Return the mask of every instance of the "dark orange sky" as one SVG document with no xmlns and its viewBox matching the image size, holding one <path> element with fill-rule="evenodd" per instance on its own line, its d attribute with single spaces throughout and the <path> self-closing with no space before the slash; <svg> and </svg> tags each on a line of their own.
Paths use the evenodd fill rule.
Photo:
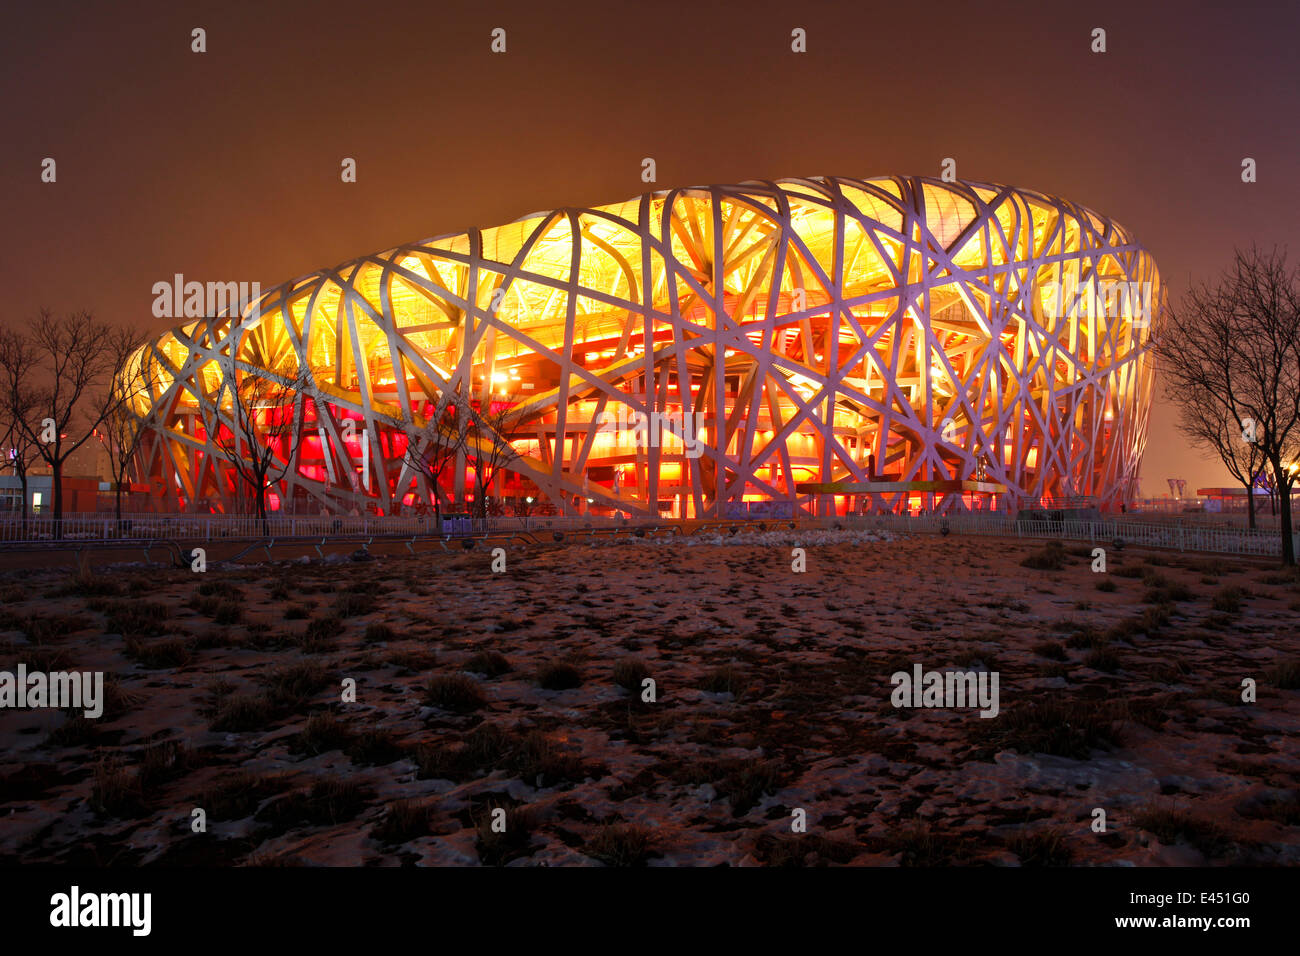
<svg viewBox="0 0 1300 956">
<path fill-rule="evenodd" d="M 657 160 L 658 187 L 814 175 L 938 174 L 942 158 L 955 157 L 958 177 L 1035 188 L 1080 202 L 1127 225 L 1153 253 L 1175 297 L 1195 278 L 1218 273 L 1236 244 L 1292 242 L 1300 199 L 1300 65 L 1295 54 L 1300 4 L 801 3 L 353 3 L 30 3 L 6 12 L 0 40 L 0 209 L 4 223 L 0 276 L 6 323 L 20 322 L 40 307 L 93 310 L 102 318 L 153 330 L 171 324 L 152 318 L 153 284 L 170 278 L 275 283 L 410 240 L 500 223 L 546 208 L 620 201 L 642 192 L 641 158 Z M 1173 410 L 1158 402 L 1142 476 L 1144 494 L 1162 493 L 1166 477 L 1186 477 L 1192 486 L 1230 482 L 1222 468 L 1189 449 L 1171 428 Z M 1092 28 L 1107 29 L 1108 53 L 1089 52 Z M 340 182 L 341 158 L 357 159 L 358 183 Z M 58 183 L 39 182 L 44 157 L 57 159 Z M 192 28 L 206 28 L 208 53 L 190 52 Z M 1242 158 L 1258 161 L 1258 183 L 1241 183 Z M 794 27 L 807 30 L 808 53 L 789 52 Z M 507 53 L 488 50 L 493 27 L 507 30 Z"/>
</svg>

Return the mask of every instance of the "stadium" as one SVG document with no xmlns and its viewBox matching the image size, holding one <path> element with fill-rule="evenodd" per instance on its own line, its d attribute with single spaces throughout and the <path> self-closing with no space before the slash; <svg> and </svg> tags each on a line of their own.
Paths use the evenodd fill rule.
<svg viewBox="0 0 1300 956">
<path fill-rule="evenodd" d="M 188 322 L 143 347 L 118 379 L 143 430 L 134 475 L 178 511 L 247 512 L 250 492 L 240 460 L 259 441 L 276 466 L 268 507 L 286 513 L 395 514 L 476 507 L 493 514 L 533 511 L 693 518 L 893 511 L 1010 510 L 1031 501 L 1081 499 L 1109 511 L 1132 499 L 1145 442 L 1162 290 L 1154 259 L 1123 227 L 1083 207 L 1034 191 L 992 184 L 911 177 L 794 179 L 662 190 L 609 206 L 555 209 L 504 225 L 410 243 L 284 283 L 241 309 Z M 241 448 L 238 396 L 267 380 L 294 381 L 278 400 L 252 403 L 253 434 Z M 435 478 L 421 464 L 440 446 L 451 461 Z"/>
</svg>

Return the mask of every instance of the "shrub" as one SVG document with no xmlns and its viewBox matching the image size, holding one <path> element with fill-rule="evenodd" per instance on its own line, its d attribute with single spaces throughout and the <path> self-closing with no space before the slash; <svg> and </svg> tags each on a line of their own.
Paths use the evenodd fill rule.
<svg viewBox="0 0 1300 956">
<path fill-rule="evenodd" d="M 104 758 L 96 764 L 90 800 L 90 805 L 96 812 L 115 817 L 125 817 L 137 815 L 142 809 L 142 792 L 136 779 L 119 760 Z"/>
<path fill-rule="evenodd" d="M 400 799 L 389 804 L 383 820 L 373 828 L 372 832 L 375 837 L 385 843 L 398 844 L 426 835 L 429 831 L 429 806 L 414 800 Z"/>
<path fill-rule="evenodd" d="M 642 683 L 650 674 L 649 668 L 644 661 L 634 657 L 625 657 L 615 663 L 612 676 L 615 684 L 634 694 L 638 693 L 641 689 Z"/>
<path fill-rule="evenodd" d="M 309 717 L 302 732 L 294 736 L 289 748 L 293 752 L 303 752 L 313 755 L 324 753 L 333 750 L 342 750 L 349 742 L 352 736 L 345 723 L 332 714 L 320 713 Z"/>
<path fill-rule="evenodd" d="M 328 674 L 323 666 L 315 662 L 304 661 L 273 670 L 262 679 L 269 701 L 278 707 L 299 708 L 330 682 Z"/>
<path fill-rule="evenodd" d="M 354 819 L 365 806 L 368 793 L 362 786 L 348 779 L 329 778 L 316 782 L 308 793 L 297 792 L 270 803 L 257 813 L 256 819 L 285 827 L 304 822 L 316 825 L 333 825 Z"/>
<path fill-rule="evenodd" d="M 432 677 L 426 686 L 424 698 L 426 704 L 457 713 L 469 713 L 485 705 L 486 697 L 478 681 L 464 673 Z"/>
<path fill-rule="evenodd" d="M 60 648 L 44 645 L 38 645 L 11 649 L 11 653 L 16 653 L 19 659 L 28 666 L 29 670 L 42 671 L 65 670 L 72 667 L 72 659 L 68 652 Z"/>
<path fill-rule="evenodd" d="M 40 644 L 68 636 L 92 626 L 91 619 L 83 615 L 73 615 L 54 614 L 50 615 L 34 615 L 24 618 L 15 617 L 10 623 L 11 627 L 23 630 L 33 643 Z M 148 633 L 157 633 L 161 631 L 161 627 L 152 624 L 153 629 Z"/>
<path fill-rule="evenodd" d="M 1052 641 L 1047 641 L 1035 645 L 1033 649 L 1036 653 L 1051 660 L 1062 661 L 1066 660 L 1068 656 L 1065 647 L 1058 642 Z"/>
<path fill-rule="evenodd" d="M 608 866 L 617 867 L 631 867 L 642 866 L 653 855 L 654 835 L 647 827 L 631 824 L 609 824 L 601 827 L 584 847 L 584 853 Z"/>
<path fill-rule="evenodd" d="M 775 868 L 794 868 L 812 865 L 847 864 L 859 853 L 861 845 L 827 838 L 811 834 L 775 835 L 766 832 L 755 841 L 755 856 L 767 866 Z"/>
<path fill-rule="evenodd" d="M 384 729 L 371 729 L 356 735 L 344 749 L 351 760 L 357 764 L 371 766 L 382 766 L 406 756 L 406 749 L 398 742 L 391 731 Z"/>
<path fill-rule="evenodd" d="M 106 607 L 105 629 L 109 633 L 117 633 L 126 636 L 144 635 L 149 636 L 162 632 L 161 622 L 167 618 L 169 612 L 167 606 L 158 602 L 142 601 L 121 601 Z"/>
<path fill-rule="evenodd" d="M 342 630 L 342 623 L 337 617 L 327 616 L 310 620 L 301 636 L 295 643 L 304 651 L 310 653 L 317 653 L 327 651 L 333 646 L 333 640 Z"/>
<path fill-rule="evenodd" d="M 234 600 L 242 600 L 245 595 L 241 588 L 228 581 L 217 579 L 208 579 L 199 584 L 197 591 L 198 595 L 222 597 Z"/>
<path fill-rule="evenodd" d="M 1043 548 L 1025 557 L 1020 563 L 1023 567 L 1040 570 L 1061 570 L 1065 567 L 1066 552 L 1061 541 L 1049 541 Z"/>
<path fill-rule="evenodd" d="M 269 778 L 248 771 L 239 770 L 219 775 L 210 786 L 203 791 L 195 804 L 204 809 L 209 819 L 221 821 L 241 819 L 252 815 L 256 812 L 261 801 L 276 791 L 278 785 Z"/>
<path fill-rule="evenodd" d="M 571 664 L 563 661 L 558 661 L 545 664 L 537 672 L 537 682 L 544 689 L 559 691 L 576 688 L 582 685 L 583 679 L 579 670 Z"/>
<path fill-rule="evenodd" d="M 731 802 L 733 816 L 740 816 L 748 812 L 767 793 L 775 793 L 781 786 L 781 775 L 778 763 L 769 760 L 746 760 L 733 767 L 717 785 L 718 792 L 727 796 Z"/>
<path fill-rule="evenodd" d="M 1135 814 L 1134 821 L 1138 827 L 1154 835 L 1162 844 L 1169 845 L 1184 843 L 1194 846 L 1208 857 L 1220 856 L 1232 847 L 1232 842 L 1224 830 L 1215 822 L 1195 817 L 1188 812 L 1163 803 L 1156 803 L 1144 807 Z"/>
<path fill-rule="evenodd" d="M 1235 586 L 1228 586 L 1221 589 L 1213 598 L 1212 605 L 1215 610 L 1226 613 L 1237 613 L 1241 610 L 1242 599 L 1247 595 L 1242 588 Z"/>
<path fill-rule="evenodd" d="M 1293 658 L 1276 663 L 1266 673 L 1266 681 L 1273 686 L 1287 690 L 1295 690 L 1300 689 L 1300 659 Z"/>
<path fill-rule="evenodd" d="M 1169 586 L 1169 581 L 1165 576 L 1153 568 L 1148 566 L 1142 569 L 1142 578 L 1144 583 L 1150 588 L 1162 589 Z"/>
<path fill-rule="evenodd" d="M 120 679 L 115 675 L 106 675 L 104 684 L 102 720 L 107 721 L 115 719 L 125 714 L 143 701 L 144 697 L 143 693 L 126 689 Z"/>
<path fill-rule="evenodd" d="M 116 597 L 122 595 L 122 589 L 118 581 L 110 578 L 83 571 L 78 573 L 74 578 L 65 585 L 55 590 L 52 595 L 56 597 L 65 596 L 98 597 Z"/>
<path fill-rule="evenodd" d="M 373 593 L 348 591 L 338 595 L 335 601 L 334 610 L 337 617 L 346 618 L 366 615 L 376 610 L 377 602 Z"/>
<path fill-rule="evenodd" d="M 88 746 L 94 743 L 98 736 L 98 721 L 87 718 L 80 711 L 66 716 L 62 724 L 50 731 L 44 742 L 45 747 L 65 747 Z"/>
<path fill-rule="evenodd" d="M 1118 722 L 1102 702 L 1094 701 L 1076 702 L 1049 696 L 1017 703 L 1003 711 L 996 719 L 979 721 L 972 728 L 973 737 L 981 745 L 980 756 L 990 756 L 1000 750 L 1009 749 L 1024 753 L 1045 753 L 1078 759 L 1086 759 L 1094 748 L 1115 746 L 1119 739 Z"/>
<path fill-rule="evenodd" d="M 436 665 L 436 654 L 424 648 L 415 649 L 399 649 L 391 652 L 387 659 L 390 664 L 401 670 L 415 672 L 428 671 Z"/>
<path fill-rule="evenodd" d="M 507 730 L 496 724 L 486 722 L 479 725 L 465 736 L 462 749 L 465 759 L 471 761 L 475 767 L 489 766 L 506 758 L 515 747 L 516 740 Z"/>
<path fill-rule="evenodd" d="M 470 657 L 465 666 L 466 670 L 475 673 L 480 673 L 490 678 L 500 676 L 511 671 L 512 668 L 506 657 L 495 651 L 480 651 Z"/>
<path fill-rule="evenodd" d="M 899 854 L 899 865 L 903 867 L 933 867 L 954 865 L 972 853 L 969 838 L 936 832 L 929 823 L 918 822 L 891 833 L 885 840 L 886 848 L 891 852 Z"/>
<path fill-rule="evenodd" d="M 212 613 L 212 619 L 214 623 L 227 626 L 237 624 L 242 620 L 243 609 L 240 603 L 234 600 L 222 600 L 217 604 Z"/>
<path fill-rule="evenodd" d="M 1067 866 L 1071 862 L 1072 852 L 1066 844 L 1064 831 L 1053 828 L 1025 833 L 1018 833 L 1008 843 L 1008 848 L 1019 857 L 1022 866 Z"/>
<path fill-rule="evenodd" d="M 1108 645 L 1102 645 L 1093 648 L 1084 656 L 1084 665 L 1098 670 L 1112 673 L 1118 670 L 1120 665 L 1120 655 L 1114 648 Z"/>
<path fill-rule="evenodd" d="M 744 676 L 740 669 L 733 665 L 727 664 L 713 669 L 703 676 L 699 684 L 699 689 L 713 693 L 728 693 L 738 697 L 746 687 Z"/>
<path fill-rule="evenodd" d="M 237 693 L 223 697 L 217 705 L 216 714 L 211 726 L 214 731 L 225 732 L 243 732 L 264 729 L 274 717 L 275 709 L 264 694 Z"/>
<path fill-rule="evenodd" d="M 1145 609 L 1138 619 L 1142 628 L 1146 633 L 1151 633 L 1168 624 L 1172 614 L 1172 608 L 1166 603 Z"/>
<path fill-rule="evenodd" d="M 552 786 L 564 781 L 581 781 L 587 774 L 579 756 L 559 748 L 552 740 L 540 731 L 530 731 L 517 743 L 511 754 L 512 765 L 523 781 L 533 786 L 545 787 Z"/>
<path fill-rule="evenodd" d="M 534 816 L 527 807 L 512 805 L 493 800 L 485 806 L 477 822 L 477 844 L 481 860 L 485 865 L 500 866 L 523 854 L 529 843 L 531 831 L 534 826 Z M 504 832 L 499 831 L 492 825 L 499 809 L 505 811 Z"/>
<path fill-rule="evenodd" d="M 127 657 L 147 668 L 157 669 L 186 666 L 192 658 L 191 650 L 181 639 L 170 639 L 149 643 L 131 638 L 127 638 L 124 643 L 124 651 Z"/>
<path fill-rule="evenodd" d="M 182 775 L 199 763 L 199 756 L 180 741 L 164 741 L 145 747 L 141 754 L 141 761 L 136 772 L 136 780 L 141 792 L 147 791 L 161 783 Z"/>
</svg>

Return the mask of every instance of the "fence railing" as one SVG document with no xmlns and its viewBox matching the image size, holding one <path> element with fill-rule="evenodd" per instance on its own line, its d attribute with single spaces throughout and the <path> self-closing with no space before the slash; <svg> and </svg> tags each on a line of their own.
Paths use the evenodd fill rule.
<svg viewBox="0 0 1300 956">
<path fill-rule="evenodd" d="M 225 539 L 366 536 L 406 536 L 438 533 L 437 523 L 433 517 L 273 516 L 263 520 L 255 516 L 233 515 L 124 515 L 121 520 L 100 515 L 70 515 L 58 520 L 46 516 L 28 518 L 25 522 L 17 518 L 0 518 L 0 542 L 151 540 L 216 541 Z"/>
<path fill-rule="evenodd" d="M 67 514 L 59 521 L 47 516 L 33 516 L 26 519 L 7 515 L 0 518 L 0 544 L 15 543 L 166 540 L 192 542 L 269 538 L 404 537 L 435 535 L 458 535 L 526 531 L 599 529 L 634 526 L 630 519 L 589 516 L 497 516 L 481 518 L 458 515 L 443 516 L 441 522 L 434 516 L 269 516 L 264 520 L 251 515 L 195 515 L 131 514 L 118 519 L 100 514 Z"/>
<path fill-rule="evenodd" d="M 558 515 L 475 518 L 445 515 L 440 524 L 434 516 L 271 516 L 264 520 L 248 515 L 132 515 L 117 519 L 96 514 L 71 514 L 57 523 L 52 517 L 0 517 L 0 544 L 80 543 L 165 540 L 190 543 L 260 539 L 452 536 L 493 533 L 601 530 L 646 526 L 646 521 L 625 518 Z M 798 526 L 912 533 L 940 533 L 1073 540 L 1175 549 L 1185 551 L 1277 557 L 1281 552 L 1281 534 L 1276 530 L 1188 523 L 1160 523 L 1150 520 L 1105 519 L 1101 520 L 1020 520 L 1004 514 L 966 514 L 947 515 L 868 515 L 797 519 Z M 721 523 L 745 527 L 777 527 L 785 521 L 738 519 Z M 1300 536 L 1292 536 L 1300 552 Z M 659 521 L 655 525 L 673 525 L 672 521 Z"/>
<path fill-rule="evenodd" d="M 941 533 L 946 527 L 950 533 L 958 534 L 1090 541 L 1104 546 L 1118 541 L 1127 546 L 1163 548 L 1199 552 L 1265 556 L 1281 555 L 1281 533 L 1276 530 L 1239 528 L 1198 524 L 1175 524 L 1128 520 L 1019 520 L 1011 516 L 966 514 L 946 516 L 854 516 L 836 519 L 818 519 L 821 525 L 840 524 L 846 528 L 918 533 Z M 1296 547 L 1300 552 L 1300 534 L 1293 534 Z"/>
</svg>

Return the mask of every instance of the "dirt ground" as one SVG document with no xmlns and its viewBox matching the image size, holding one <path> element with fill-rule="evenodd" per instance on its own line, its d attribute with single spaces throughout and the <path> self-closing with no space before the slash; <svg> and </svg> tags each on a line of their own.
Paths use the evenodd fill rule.
<svg viewBox="0 0 1300 956">
<path fill-rule="evenodd" d="M 214 566 L 202 573 L 125 564 L 86 575 L 51 569 L 0 571 L 0 669 L 105 671 L 108 710 L 96 721 L 54 709 L 0 710 L 0 863 L 335 865 L 1060 865 L 1294 865 L 1300 862 L 1300 579 L 1263 561 L 1108 549 L 1105 573 L 1094 572 L 1091 546 L 995 539 L 811 531 L 509 548 L 499 573 L 487 548 Z M 983 719 L 974 708 L 895 708 L 890 675 L 914 668 L 998 672 L 1000 714 Z M 803 547 L 806 571 L 792 571 L 793 547 Z M 1242 700 L 1245 680 L 1254 681 L 1255 701 Z"/>
</svg>

